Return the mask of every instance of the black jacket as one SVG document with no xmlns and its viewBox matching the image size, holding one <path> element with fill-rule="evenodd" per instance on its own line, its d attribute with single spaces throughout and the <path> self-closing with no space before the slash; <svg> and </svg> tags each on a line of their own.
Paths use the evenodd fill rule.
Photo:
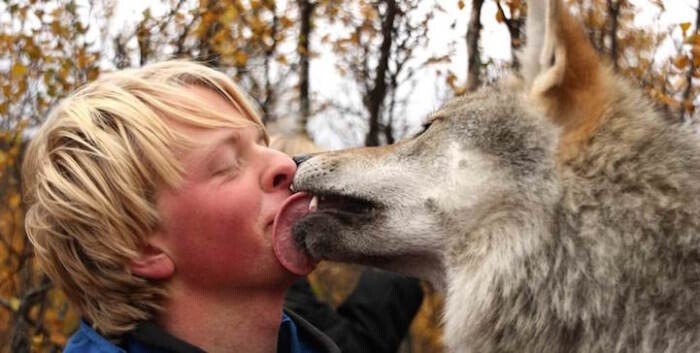
<svg viewBox="0 0 700 353">
<path fill-rule="evenodd" d="M 335 310 L 328 304 L 319 300 L 314 296 L 306 279 L 297 280 L 287 293 L 285 306 L 301 316 L 334 340 L 343 353 L 395 353 L 408 330 L 412 320 L 419 308 L 423 298 L 423 292 L 418 280 L 387 272 L 376 270 L 368 270 L 361 274 L 357 287 L 341 305 Z"/>
<path fill-rule="evenodd" d="M 134 353 L 204 353 L 203 350 L 173 336 L 152 322 L 142 322 L 133 330 L 126 334 L 118 345 L 102 336 L 85 322 L 81 321 L 80 327 L 70 338 L 63 353 L 123 353 L 127 352 Z M 293 312 L 286 310 L 285 312 L 295 324 L 299 339 L 320 353 L 342 353 L 333 341 L 319 330 Z M 278 346 L 279 351 L 287 351 L 286 347 Z"/>
</svg>

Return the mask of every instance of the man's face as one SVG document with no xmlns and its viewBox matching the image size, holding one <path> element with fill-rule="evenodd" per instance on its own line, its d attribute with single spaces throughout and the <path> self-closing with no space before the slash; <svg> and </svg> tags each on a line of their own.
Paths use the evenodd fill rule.
<svg viewBox="0 0 700 353">
<path fill-rule="evenodd" d="M 266 146 L 260 132 L 254 127 L 236 129 L 232 128 L 204 129 L 178 125 L 178 129 L 188 134 L 201 144 L 179 158 L 185 168 L 184 181 L 177 189 L 166 189 L 159 193 L 157 206 L 163 222 L 162 231 L 155 236 L 161 237 L 165 250 L 175 265 L 175 284 L 180 284 L 191 290 L 271 286 L 280 287 L 288 285 L 293 276 L 280 265 L 272 250 L 271 237 L 274 218 L 281 205 L 291 194 L 289 188 L 296 166 L 289 157 Z M 202 103 L 235 117 L 240 115 L 229 103 L 212 91 L 197 87 L 191 89 L 193 95 L 198 95 Z"/>
</svg>

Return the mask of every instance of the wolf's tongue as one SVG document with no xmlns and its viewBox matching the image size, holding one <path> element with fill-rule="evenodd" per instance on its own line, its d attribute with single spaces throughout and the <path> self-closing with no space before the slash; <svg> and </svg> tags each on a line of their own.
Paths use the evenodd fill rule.
<svg viewBox="0 0 700 353">
<path fill-rule="evenodd" d="M 288 198 L 277 213 L 274 221 L 272 239 L 274 252 L 279 261 L 286 269 L 295 274 L 303 276 L 311 272 L 316 266 L 318 262 L 310 257 L 299 249 L 294 241 L 292 233 L 292 226 L 294 222 L 308 213 L 308 209 L 311 198 L 308 194 L 301 193 L 297 193 Z"/>
</svg>

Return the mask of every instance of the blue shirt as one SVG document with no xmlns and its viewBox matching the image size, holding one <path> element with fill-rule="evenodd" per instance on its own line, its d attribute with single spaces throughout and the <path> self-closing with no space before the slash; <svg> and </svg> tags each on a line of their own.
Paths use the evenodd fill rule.
<svg viewBox="0 0 700 353">
<path fill-rule="evenodd" d="M 82 320 L 79 329 L 70 337 L 63 353 L 131 353 L 202 352 L 204 351 L 178 339 L 152 324 L 138 328 L 135 331 L 148 331 L 149 338 L 146 343 L 140 338 L 145 336 L 136 334 L 125 334 L 125 343 L 121 346 L 114 344 L 98 333 L 89 325 Z M 317 350 L 302 340 L 297 325 L 287 314 L 283 313 L 278 339 L 278 353 L 321 353 L 326 350 Z"/>
<path fill-rule="evenodd" d="M 301 340 L 298 333 L 297 327 L 293 320 L 284 312 L 278 336 L 278 353 L 315 353 L 319 352 L 310 347 Z"/>
</svg>

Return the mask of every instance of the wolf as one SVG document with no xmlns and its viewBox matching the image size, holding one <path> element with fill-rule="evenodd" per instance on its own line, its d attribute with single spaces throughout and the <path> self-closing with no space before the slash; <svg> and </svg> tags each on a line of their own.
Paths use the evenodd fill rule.
<svg viewBox="0 0 700 353">
<path fill-rule="evenodd" d="M 445 291 L 445 342 L 450 352 L 700 352 L 700 141 L 691 130 L 661 116 L 639 90 L 601 62 L 580 26 L 558 0 L 530 0 L 521 79 L 454 99 L 429 116 L 423 132 L 392 145 L 339 151 L 301 157 L 292 188 L 307 195 L 308 213 L 297 220 L 292 229 L 295 245 L 313 258 L 365 264 L 422 277 Z"/>
</svg>

